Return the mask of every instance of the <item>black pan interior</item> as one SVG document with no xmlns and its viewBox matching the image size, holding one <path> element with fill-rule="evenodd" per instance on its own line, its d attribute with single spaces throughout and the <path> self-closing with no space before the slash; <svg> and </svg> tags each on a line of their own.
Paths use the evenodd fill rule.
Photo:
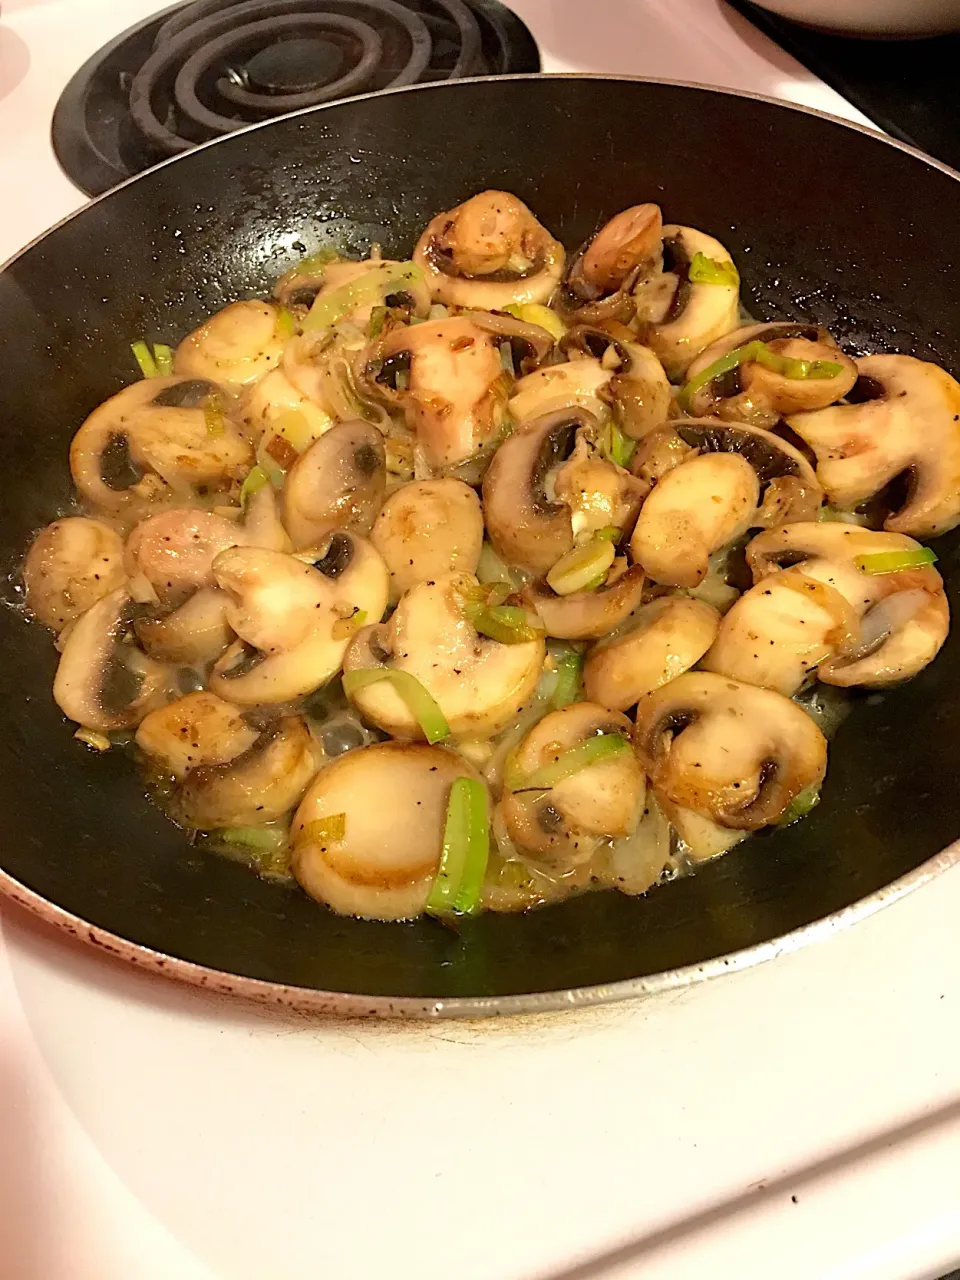
<svg viewBox="0 0 960 1280">
<path fill-rule="evenodd" d="M 211 310 L 262 290 L 305 251 L 327 242 L 362 253 L 378 240 L 390 254 L 406 255 L 428 217 L 489 185 L 516 191 L 569 247 L 626 204 L 657 199 L 669 217 L 715 233 L 739 260 L 747 304 L 758 319 L 800 319 L 828 325 L 851 351 L 893 347 L 960 370 L 958 294 L 949 284 L 960 276 L 960 181 L 917 156 L 822 118 L 747 98 L 683 87 L 589 78 L 558 77 L 444 85 L 363 99 L 286 119 L 199 150 L 116 191 L 49 234 L 0 273 L 0 545 L 12 570 L 30 534 L 69 505 L 67 442 L 86 413 L 131 378 L 130 339 L 175 340 Z M 808 820 L 786 831 L 758 837 L 700 872 L 639 899 L 598 893 L 524 917 L 487 916 L 470 923 L 460 938 L 434 923 L 383 925 L 336 918 L 293 891 L 258 881 L 238 865 L 196 852 L 144 798 L 131 762 L 116 752 L 103 759 L 79 748 L 50 698 L 55 652 L 46 633 L 7 608 L 0 611 L 0 865 L 41 896 L 92 923 L 163 952 L 236 974 L 343 992 L 434 997 L 538 992 L 617 981 L 694 963 L 769 940 L 854 902 L 919 865 L 960 833 L 960 800 L 952 762 L 960 731 L 959 638 L 924 675 L 897 692 L 862 698 L 836 738 L 822 804 Z M 956 605 L 958 559 L 950 540 L 940 540 L 941 561 Z"/>
</svg>

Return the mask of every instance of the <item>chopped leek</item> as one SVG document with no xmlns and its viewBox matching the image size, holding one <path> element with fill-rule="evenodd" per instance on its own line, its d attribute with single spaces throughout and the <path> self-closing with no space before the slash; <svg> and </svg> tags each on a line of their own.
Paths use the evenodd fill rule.
<svg viewBox="0 0 960 1280">
<path fill-rule="evenodd" d="M 279 853 L 288 846 L 288 834 L 285 827 L 235 827 L 220 829 L 211 833 L 215 839 L 229 845 L 259 853 Z"/>
<path fill-rule="evenodd" d="M 543 635 L 543 629 L 532 624 L 525 609 L 515 606 L 497 605 L 493 606 L 466 601 L 464 605 L 464 614 L 478 633 L 504 644 L 516 644 L 527 643 Z"/>
<path fill-rule="evenodd" d="M 73 736 L 78 740 L 100 752 L 108 751 L 112 745 L 111 740 L 104 734 L 90 728 L 79 727 Z"/>
<path fill-rule="evenodd" d="M 603 456 L 609 461 L 620 467 L 627 468 L 638 443 L 625 434 L 615 422 L 611 422 L 604 428 L 600 441 L 600 449 Z"/>
<path fill-rule="evenodd" d="M 595 588 L 603 583 L 616 555 L 616 548 L 608 538 L 595 538 L 565 554 L 549 571 L 546 576 L 547 582 L 557 595 L 568 595 Z"/>
<path fill-rule="evenodd" d="M 157 363 L 146 342 L 139 340 L 131 344 L 131 348 L 144 378 L 158 377 Z"/>
<path fill-rule="evenodd" d="M 327 292 L 318 294 L 303 324 L 304 331 L 329 328 L 360 307 L 382 305 L 386 295 L 402 290 L 404 285 L 423 283 L 423 273 L 412 261 L 396 264 L 372 264 L 371 269 L 353 280 Z"/>
<path fill-rule="evenodd" d="M 326 246 L 302 259 L 293 270 L 293 274 L 300 276 L 315 275 L 322 272 L 323 268 L 332 263 L 340 260 L 340 253 L 331 246 Z"/>
<path fill-rule="evenodd" d="M 275 327 L 277 335 L 280 341 L 284 342 L 293 336 L 295 329 L 295 322 L 293 314 L 285 307 L 281 306 L 278 310 Z"/>
<path fill-rule="evenodd" d="M 786 808 L 777 822 L 777 827 L 786 827 L 807 816 L 820 802 L 820 786 L 810 786 L 797 794 Z"/>
<path fill-rule="evenodd" d="M 245 508 L 250 497 L 269 482 L 269 477 L 259 465 L 255 465 L 248 473 L 242 484 L 240 492 L 240 505 Z"/>
<path fill-rule="evenodd" d="M 605 539 L 615 544 L 618 543 L 623 533 L 622 529 L 616 526 L 607 526 L 593 532 L 593 538 Z"/>
<path fill-rule="evenodd" d="M 510 783 L 519 782 L 520 786 L 510 785 L 512 790 L 548 790 L 589 767 L 632 751 L 630 741 L 621 733 L 607 733 L 588 738 L 576 746 L 565 751 L 554 761 L 537 769 L 533 773 L 512 779 Z"/>
<path fill-rule="evenodd" d="M 367 611 L 356 607 L 350 616 L 337 619 L 332 628 L 332 639 L 337 640 L 348 639 L 363 626 L 367 618 Z"/>
<path fill-rule="evenodd" d="M 938 558 L 935 552 L 929 547 L 920 547 L 916 549 L 907 549 L 857 556 L 856 563 L 863 572 L 872 575 L 887 574 L 926 566 L 935 563 Z"/>
<path fill-rule="evenodd" d="M 173 352 L 168 344 L 154 343 L 153 350 L 154 359 L 158 374 L 161 376 L 170 376 L 173 372 Z"/>
<path fill-rule="evenodd" d="M 842 365 L 834 361 L 820 360 L 811 361 L 782 356 L 772 351 L 766 343 L 759 341 L 752 341 L 725 354 L 687 382 L 678 394 L 678 403 L 685 412 L 691 410 L 693 396 L 703 387 L 724 374 L 746 363 L 755 362 L 786 378 L 794 380 L 824 380 L 836 377 L 842 372 Z"/>
<path fill-rule="evenodd" d="M 695 284 L 722 285 L 730 287 L 737 287 L 740 281 L 739 274 L 732 260 L 723 261 L 711 259 L 701 252 L 697 252 L 691 262 L 688 274 L 689 281 Z"/>
<path fill-rule="evenodd" d="M 571 648 L 557 658 L 557 682 L 551 700 L 552 707 L 558 710 L 579 700 L 581 693 L 581 676 L 584 659 L 583 655 Z"/>
<path fill-rule="evenodd" d="M 426 911 L 434 916 L 473 914 L 478 908 L 490 850 L 488 804 L 487 791 L 483 784 L 475 779 L 460 777 L 453 782 L 448 800 L 442 850 L 438 872 L 426 903 Z"/>
<path fill-rule="evenodd" d="M 343 690 L 347 697 L 352 697 L 355 692 L 381 680 L 391 683 L 418 723 L 428 743 L 433 744 L 449 737 L 450 729 L 438 704 L 423 684 L 410 673 L 398 669 L 376 668 L 364 668 L 345 672 L 342 678 Z"/>
<path fill-rule="evenodd" d="M 295 846 L 311 843 L 322 844 L 326 842 L 335 843 L 342 841 L 345 837 L 346 829 L 346 814 L 342 812 L 306 823 L 296 834 L 294 840 Z"/>
<path fill-rule="evenodd" d="M 383 329 L 387 316 L 387 307 L 382 305 L 373 307 L 368 332 L 368 336 L 372 339 L 379 337 Z"/>
<path fill-rule="evenodd" d="M 511 304 L 503 309 L 508 314 L 525 323 L 535 325 L 545 330 L 557 342 L 566 334 L 566 327 L 558 314 L 550 308 L 541 304 Z"/>
</svg>

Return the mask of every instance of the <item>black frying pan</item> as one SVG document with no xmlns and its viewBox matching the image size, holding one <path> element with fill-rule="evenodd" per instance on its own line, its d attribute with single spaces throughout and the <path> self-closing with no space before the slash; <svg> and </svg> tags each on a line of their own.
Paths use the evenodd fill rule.
<svg viewBox="0 0 960 1280">
<path fill-rule="evenodd" d="M 453 83 L 377 95 L 279 120 L 199 149 L 111 192 L 51 232 L 0 272 L 0 545 L 13 569 L 31 533 L 71 503 L 66 445 L 85 414 L 131 379 L 130 339 L 174 340 L 227 301 L 262 291 L 306 249 L 327 241 L 361 254 L 376 240 L 392 255 L 405 256 L 430 216 L 491 185 L 516 192 L 566 245 L 575 246 L 616 210 L 641 200 L 661 201 L 667 217 L 713 232 L 732 250 L 742 271 L 745 301 L 757 318 L 814 320 L 828 326 L 850 351 L 897 348 L 959 372 L 960 184 L 957 175 L 907 149 L 818 115 L 749 97 L 675 85 L 567 76 Z M 338 919 L 293 890 L 259 881 L 237 864 L 190 849 L 179 831 L 145 801 L 131 761 L 118 752 L 101 759 L 79 747 L 50 697 L 56 656 L 49 636 L 12 609 L 0 611 L 0 859 L 8 892 L 86 938 L 181 978 L 299 1005 L 355 1012 L 498 1012 L 630 994 L 752 962 L 865 913 L 960 857 L 960 849 L 935 857 L 960 833 L 960 797 L 953 760 L 960 735 L 960 639 L 956 631 L 934 665 L 900 691 L 861 698 L 835 740 L 822 804 L 802 824 L 750 840 L 697 874 L 638 898 L 600 892 L 524 916 L 487 915 L 467 924 L 460 937 L 429 921 L 400 925 Z M 954 608 L 960 579 L 954 538 L 937 544 Z"/>
</svg>

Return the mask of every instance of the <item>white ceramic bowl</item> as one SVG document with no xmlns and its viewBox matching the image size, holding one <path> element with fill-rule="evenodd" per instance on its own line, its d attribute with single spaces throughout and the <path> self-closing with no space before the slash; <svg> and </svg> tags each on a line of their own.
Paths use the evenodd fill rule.
<svg viewBox="0 0 960 1280">
<path fill-rule="evenodd" d="M 797 22 L 837 32 L 876 36 L 921 36 L 943 34 L 960 30 L 960 0 L 755 0 L 760 6 Z"/>
</svg>

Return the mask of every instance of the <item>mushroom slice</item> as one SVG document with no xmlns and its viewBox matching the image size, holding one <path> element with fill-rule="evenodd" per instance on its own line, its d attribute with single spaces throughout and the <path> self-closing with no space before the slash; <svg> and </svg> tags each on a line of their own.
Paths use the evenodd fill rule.
<svg viewBox="0 0 960 1280">
<path fill-rule="evenodd" d="M 543 579 L 524 587 L 523 595 L 534 608 L 549 636 L 569 640 L 596 639 L 619 627 L 641 603 L 645 579 L 642 568 L 634 566 L 627 569 L 611 582 L 597 588 L 565 595 L 557 595 Z"/>
<path fill-rule="evenodd" d="M 478 776 L 463 758 L 445 749 L 418 744 L 382 743 L 355 750 L 337 759 L 318 774 L 297 811 L 292 830 L 294 874 L 308 895 L 342 914 L 382 920 L 409 919 L 422 913 L 439 868 L 450 788 L 457 778 Z M 342 818 L 342 838 L 324 837 L 323 824 Z"/>
<path fill-rule="evenodd" d="M 54 699 L 65 715 L 85 727 L 104 733 L 136 725 L 147 712 L 167 701 L 172 688 L 171 672 L 151 659 L 132 643 L 132 602 L 125 588 L 119 588 L 96 603 L 74 623 L 64 641 L 53 687 Z"/>
<path fill-rule="evenodd" d="M 322 762 L 322 752 L 301 716 L 289 716 L 279 720 L 262 732 L 247 750 L 222 764 L 210 763 L 191 768 L 168 802 L 172 816 L 186 826 L 202 830 L 265 824 L 280 819 L 297 805 Z"/>
<path fill-rule="evenodd" d="M 639 439 L 668 419 L 672 400 L 672 389 L 662 365 L 652 350 L 633 341 L 629 330 L 624 330 L 625 338 L 617 337 L 607 329 L 579 323 L 567 331 L 560 343 L 561 350 L 569 356 L 581 355 L 599 360 L 602 368 L 611 371 L 611 379 L 603 391 L 603 398 L 612 404 L 616 419 L 627 435 Z"/>
<path fill-rule="evenodd" d="M 800 521 L 770 529 L 751 539 L 746 548 L 746 559 L 755 583 L 785 568 L 800 565 L 809 560 L 828 560 L 838 565 L 853 567 L 860 556 L 900 551 L 910 552 L 919 550 L 919 543 L 906 535 L 872 530 L 837 521 Z M 931 565 L 912 572 L 921 572 L 935 591 L 943 585 L 940 575 Z M 891 575 L 867 576 L 865 584 L 858 577 L 855 589 L 871 584 L 875 590 L 878 585 L 891 580 Z M 894 578 L 899 580 L 902 574 L 895 574 Z"/>
<path fill-rule="evenodd" d="M 569 868 L 589 860 L 603 840 L 614 840 L 634 833 L 643 810 L 645 783 L 644 773 L 632 749 L 598 761 L 547 789 L 526 790 L 522 780 L 557 760 L 563 753 L 601 734 L 619 734 L 628 739 L 632 728 L 627 718 L 588 702 L 579 702 L 543 717 L 517 747 L 511 769 L 520 785 L 505 790 L 500 806 L 509 839 L 523 852 L 550 865 Z"/>
<path fill-rule="evenodd" d="M 637 707 L 635 741 L 638 753 L 657 792 L 676 805 L 689 809 L 725 827 L 749 831 L 776 822 L 800 792 L 820 785 L 826 770 L 827 743 L 810 716 L 792 701 L 778 693 L 707 672 L 687 672 L 644 698 Z"/>
<path fill-rule="evenodd" d="M 689 278 L 690 268 L 698 252 L 717 263 L 732 263 L 731 255 L 717 240 L 689 227 L 669 225 L 663 227 L 663 272 L 640 283 L 635 292 L 640 339 L 657 355 L 671 380 L 681 379 L 694 359 L 710 344 L 737 327 L 739 304 L 739 284 L 692 283 Z"/>
<path fill-rule="evenodd" d="M 579 427 L 598 427 L 596 419 L 582 409 L 572 408 L 548 414 L 525 424 L 523 429 L 508 438 L 496 452 L 483 482 L 483 507 L 488 534 L 496 552 L 505 562 L 538 574 L 544 574 L 575 544 L 570 507 L 548 495 L 548 480 L 553 470 L 572 453 Z"/>
<path fill-rule="evenodd" d="M 714 417 L 697 420 L 677 420 L 669 425 L 683 443 L 701 454 L 716 452 L 738 454 L 746 459 L 754 469 L 761 487 L 762 501 L 753 523 L 762 528 L 788 522 L 814 519 L 822 504 L 823 494 L 812 466 L 798 449 L 776 434 L 750 425 L 719 422 Z"/>
<path fill-rule="evenodd" d="M 388 571 L 372 545 L 355 535 L 338 531 L 319 547 L 295 557 L 253 548 L 235 548 L 220 555 L 214 565 L 214 577 L 231 598 L 226 617 L 241 641 L 230 648 L 213 669 L 209 686 L 219 695 L 242 706 L 283 703 L 302 697 L 326 683 L 338 671 L 357 624 L 381 617 L 388 598 Z"/>
<path fill-rule="evenodd" d="M 852 402 L 787 417 L 788 425 L 816 452 L 817 474 L 831 504 L 841 509 L 850 509 L 881 493 L 892 480 L 905 476 L 909 483 L 907 499 L 883 521 L 886 530 L 923 538 L 940 535 L 960 524 L 960 385 L 940 367 L 902 354 L 868 356 L 857 362 L 859 378 L 848 398 Z"/>
<path fill-rule="evenodd" d="M 411 587 L 450 572 L 476 573 L 483 543 L 484 527 L 481 504 L 474 490 L 460 480 L 444 478 L 435 480 L 417 481 L 401 486 L 388 498 L 374 524 L 371 540 L 385 561 L 390 574 L 392 599 L 397 600 Z"/>
<path fill-rule="evenodd" d="M 207 511 L 189 508 L 175 508 L 154 515 L 140 522 L 128 537 L 124 553 L 124 567 L 130 580 L 145 579 L 162 603 L 179 603 L 193 591 L 214 585 L 212 566 L 218 554 L 244 541 L 243 529 L 234 521 Z"/>
<path fill-rule="evenodd" d="M 370 532 L 382 504 L 386 483 L 386 467 L 383 437 L 376 428 L 361 420 L 338 424 L 312 444 L 294 463 L 287 476 L 283 491 L 284 521 L 296 548 L 313 545 L 337 527 L 364 535 Z"/>
<path fill-rule="evenodd" d="M 753 467 L 738 454 L 713 453 L 695 457 L 667 473 L 645 500 L 629 543 L 632 556 L 656 582 L 670 586 L 695 587 L 707 576 L 710 554 L 729 544 L 746 531 L 753 522 L 759 500 L 759 480 Z"/>
<path fill-rule="evenodd" d="M 569 408 L 582 408 L 599 420 L 609 416 L 608 391 L 615 370 L 603 366 L 599 360 L 591 357 L 570 360 L 564 363 L 545 367 L 521 377 L 514 385 L 508 408 L 511 418 L 523 426 L 534 419 Z"/>
<path fill-rule="evenodd" d="M 662 243 L 663 227 L 661 210 L 657 204 L 647 203 L 633 206 L 620 212 L 607 222 L 575 255 L 566 276 L 563 298 L 565 309 L 572 310 L 614 295 L 625 295 L 638 279 L 645 279 L 659 271 L 662 260 Z"/>
<path fill-rule="evenodd" d="M 201 691 L 190 694 L 151 712 L 143 719 L 136 733 L 136 742 L 139 748 L 167 773 L 181 781 L 190 770 L 203 766 L 227 764 L 248 751 L 259 740 L 260 732 L 243 719 L 239 710 L 209 692 Z"/>
<path fill-rule="evenodd" d="M 505 422 L 504 370 L 495 338 L 465 315 L 395 330 L 370 348 L 362 360 L 362 383 L 368 391 L 402 410 L 409 427 L 416 433 L 418 446 L 428 466 L 435 471 L 455 467 L 494 447 Z"/>
<path fill-rule="evenodd" d="M 822 682 L 837 686 L 887 687 L 916 675 L 934 659 L 946 641 L 950 623 L 949 603 L 943 590 L 933 594 L 915 587 L 886 596 L 864 615 L 861 625 L 861 643 L 853 652 L 834 655 L 818 668 L 817 675 Z"/>
<path fill-rule="evenodd" d="M 168 612 L 161 608 L 154 610 L 148 605 L 137 607 L 133 630 L 145 651 L 157 661 L 177 665 L 200 666 L 218 659 L 235 637 L 227 619 L 228 596 L 214 587 L 202 587 L 182 604 Z"/>
<path fill-rule="evenodd" d="M 701 814 L 674 804 L 654 791 L 658 802 L 682 843 L 678 852 L 696 862 L 702 862 L 725 853 L 749 836 L 749 831 L 722 826 Z"/>
<path fill-rule="evenodd" d="M 829 332 L 819 326 L 792 322 L 747 325 L 725 335 L 702 352 L 686 371 L 686 380 L 691 382 L 730 352 L 752 342 L 762 342 L 777 356 L 810 362 L 828 362 L 840 367 L 832 377 L 789 378 L 752 359 L 702 385 L 692 396 L 689 407 L 694 416 L 702 417 L 714 414 L 729 421 L 750 423 L 760 427 L 773 427 L 784 414 L 823 408 L 845 397 L 857 380 L 857 369 L 853 360 L 840 351 Z"/>
<path fill-rule="evenodd" d="M 105 596 L 124 584 L 123 542 L 112 526 L 94 518 L 78 516 L 60 519 L 45 527 L 32 542 L 24 561 L 23 576 L 28 606 L 41 622 L 58 632 Z"/>
<path fill-rule="evenodd" d="M 256 299 L 232 303 L 212 316 L 181 341 L 174 356 L 174 369 L 177 374 L 197 378 L 207 378 L 234 388 L 241 388 L 262 377 L 279 364 L 286 339 L 282 329 L 278 307 Z"/>
<path fill-rule="evenodd" d="M 70 449 L 70 470 L 81 496 L 96 507 L 120 515 L 135 514 L 172 501 L 196 501 L 198 497 L 222 491 L 244 476 L 252 463 L 252 447 L 217 407 L 219 431 L 210 433 L 204 408 L 217 404 L 218 386 L 208 380 L 158 376 L 133 384 L 109 399 L 90 415 L 75 434 Z"/>
<path fill-rule="evenodd" d="M 249 439 L 256 445 L 266 432 L 292 413 L 300 414 L 305 421 L 306 432 L 313 438 L 318 438 L 333 425 L 333 419 L 327 411 L 304 394 L 293 384 L 282 368 L 276 368 L 244 389 L 239 403 L 238 416 L 245 428 Z"/>
<path fill-rule="evenodd" d="M 424 271 L 433 299 L 447 305 L 491 311 L 503 311 L 507 306 L 547 302 L 561 280 L 566 251 L 537 220 L 528 207 L 514 195 L 488 189 L 449 211 L 433 217 L 414 250 L 413 261 Z"/>
<path fill-rule="evenodd" d="M 590 701 L 617 711 L 625 711 L 646 695 L 692 668 L 705 654 L 715 639 L 720 621 L 720 614 L 709 605 L 683 596 L 666 596 L 652 601 L 640 608 L 630 629 L 592 647 L 585 662 L 583 676 L 585 694 Z"/>
<path fill-rule="evenodd" d="M 294 547 L 281 519 L 278 495 L 272 484 L 265 484 L 247 496 L 242 526 L 242 537 L 237 543 L 271 550 L 290 552 Z"/>
<path fill-rule="evenodd" d="M 435 699 L 454 737 L 485 739 L 493 736 L 509 723 L 537 684 L 546 651 L 542 636 L 515 644 L 504 644 L 477 633 L 467 617 L 463 602 L 479 585 L 470 574 L 450 573 L 408 589 L 388 623 L 362 630 L 350 646 L 344 662 L 344 671 L 372 668 L 403 671 L 413 675 Z M 423 736 L 420 724 L 389 681 L 380 681 L 354 691 L 352 699 L 366 718 L 395 737 L 415 740 Z"/>
<path fill-rule="evenodd" d="M 573 453 L 553 474 L 553 488 L 556 499 L 566 504 L 571 511 L 571 525 L 576 539 L 603 529 L 629 529 L 633 527 L 645 492 L 645 486 L 623 468 L 608 460 L 601 451 L 601 431 L 596 424 L 586 424 L 578 429 Z"/>
<path fill-rule="evenodd" d="M 359 418 L 376 423 L 388 420 L 384 408 L 361 395 L 355 364 L 361 360 L 368 346 L 365 334 L 319 329 L 306 332 L 289 340 L 285 346 L 281 368 L 283 373 L 295 390 L 316 406 L 328 418 L 327 427 L 335 420 L 351 420 Z M 317 438 L 323 431 L 313 431 L 313 423 L 319 425 L 321 420 L 315 417 L 310 425 L 311 433 Z"/>
</svg>

